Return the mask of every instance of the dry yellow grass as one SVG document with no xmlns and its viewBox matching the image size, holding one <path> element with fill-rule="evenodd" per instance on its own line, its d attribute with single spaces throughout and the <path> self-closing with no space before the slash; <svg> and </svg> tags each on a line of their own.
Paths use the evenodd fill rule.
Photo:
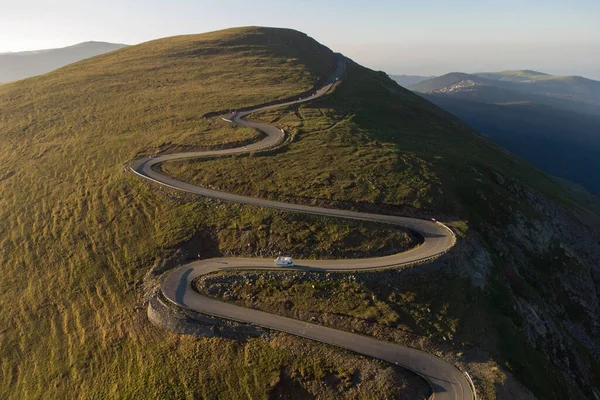
<svg viewBox="0 0 600 400">
<path fill-rule="evenodd" d="M 319 364 L 313 356 L 294 355 L 280 344 L 252 340 L 243 344 L 225 340 L 182 337 L 155 329 L 147 321 L 137 288 L 150 265 L 172 253 L 175 246 L 203 227 L 236 232 L 235 224 L 254 226 L 265 219 L 281 220 L 283 216 L 238 206 L 178 202 L 156 192 L 129 172 L 125 165 L 139 154 L 151 154 L 160 149 L 181 146 L 210 147 L 254 138 L 256 132 L 201 118 L 202 114 L 216 109 L 249 105 L 287 96 L 310 88 L 331 66 L 331 54 L 310 39 L 292 31 L 248 28 L 195 36 L 175 37 L 135 46 L 68 66 L 52 73 L 0 87 L 0 252 L 1 277 L 0 284 L 0 398 L 194 398 L 263 398 L 278 376 L 281 365 Z M 249 368 L 244 360 L 252 350 L 256 368 Z"/>
<path fill-rule="evenodd" d="M 212 201 L 182 202 L 141 181 L 127 170 L 127 163 L 136 157 L 170 149 L 224 145 L 252 139 L 257 133 L 201 117 L 205 112 L 265 102 L 307 90 L 331 65 L 332 55 L 313 41 L 293 31 L 249 27 L 204 35 L 170 38 L 136 46 L 82 62 L 43 76 L 0 86 L 0 266 L 0 398 L 134 397 L 139 398 L 264 398 L 280 377 L 282 366 L 315 379 L 328 374 L 348 376 L 347 369 L 369 371 L 361 384 L 376 389 L 352 392 L 348 397 L 383 397 L 393 392 L 386 385 L 387 367 L 374 363 L 362 368 L 363 359 L 351 355 L 347 365 L 333 364 L 318 370 L 324 359 L 335 359 L 345 353 L 299 340 L 252 340 L 242 343 L 219 339 L 199 339 L 174 335 L 150 327 L 140 300 L 140 284 L 149 267 L 172 254 L 176 247 L 200 232 L 214 232 L 216 250 L 242 252 L 239 237 L 256 231 L 255 243 L 262 245 L 267 233 L 307 244 L 305 251 L 313 251 L 311 244 L 333 238 L 329 247 L 342 243 L 355 231 L 373 243 L 364 226 L 334 225 L 331 220 L 303 217 Z M 297 111 L 283 110 L 268 115 L 291 127 L 296 140 L 280 154 L 168 165 L 172 173 L 238 191 L 283 198 L 302 197 L 298 201 L 334 201 L 374 209 L 386 204 L 395 211 L 458 216 L 462 240 L 470 240 L 472 227 L 490 223 L 490 209 L 496 218 L 505 218 L 507 209 L 534 218 L 536 210 L 493 181 L 497 170 L 575 208 L 576 204 L 555 181 L 506 153 L 428 103 L 400 89 L 385 76 L 350 63 L 344 83 L 330 95 Z M 504 311 L 512 313 L 514 299 L 496 273 L 495 291 L 484 299 L 492 303 L 483 316 L 500 318 L 494 334 L 483 338 L 499 338 L 493 350 L 511 360 L 503 366 L 534 379 L 542 396 L 568 390 L 543 361 L 528 367 L 536 353 Z M 464 278 L 441 282 L 448 297 L 439 299 L 464 315 L 475 316 L 466 304 L 485 305 L 472 291 L 462 291 Z M 391 319 L 384 303 L 379 308 L 360 308 L 361 315 Z M 427 296 L 426 288 L 408 288 L 412 292 Z M 426 299 L 411 302 L 417 309 Z M 199 165 L 207 175 L 197 175 Z M 478 327 L 465 318 L 468 327 Z"/>
</svg>

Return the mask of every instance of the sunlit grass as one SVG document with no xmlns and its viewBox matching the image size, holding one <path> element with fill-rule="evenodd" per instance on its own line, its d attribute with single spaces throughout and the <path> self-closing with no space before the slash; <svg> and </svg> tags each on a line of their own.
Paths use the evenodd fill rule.
<svg viewBox="0 0 600 400">
<path fill-rule="evenodd" d="M 314 257 L 345 251 L 389 251 L 389 239 L 410 246 L 408 236 L 365 225 L 301 216 L 214 201 L 188 202 L 144 182 L 129 172 L 128 163 L 138 156 L 186 148 L 204 148 L 242 142 L 256 137 L 256 132 L 200 117 L 207 112 L 261 103 L 308 90 L 332 65 L 331 53 L 293 32 L 251 29 L 173 38 L 135 46 L 69 66 L 50 74 L 0 86 L 0 264 L 3 268 L 0 283 L 0 397 L 9 398 L 127 397 L 144 398 L 265 398 L 284 365 L 317 377 L 330 373 L 343 375 L 364 361 L 353 356 L 345 367 L 327 347 L 296 340 L 251 340 L 241 343 L 220 339 L 200 339 L 170 334 L 149 326 L 141 301 L 141 282 L 149 268 L 174 253 L 177 246 L 206 230 L 215 241 L 215 252 L 252 255 L 276 250 L 269 238 L 281 236 L 279 247 Z M 164 166 L 172 174 L 232 191 L 302 202 L 340 202 L 347 206 L 432 216 L 442 213 L 460 229 L 460 238 L 469 238 L 469 227 L 504 215 L 490 211 L 512 208 L 534 216 L 531 206 L 514 201 L 506 188 L 493 183 L 492 171 L 503 171 L 573 207 L 573 203 L 550 179 L 499 149 L 428 103 L 397 88 L 382 75 L 350 64 L 345 80 L 334 93 L 312 104 L 252 117 L 277 120 L 294 134 L 294 141 L 280 153 L 200 162 L 174 163 Z M 362 316 L 394 322 L 394 317 L 381 302 L 373 308 L 364 299 L 347 297 L 331 304 L 339 309 L 353 303 Z M 393 391 L 375 374 L 366 375 L 355 397 L 387 397 Z M 507 324 L 504 337 L 513 338 L 514 327 Z"/>
<path fill-rule="evenodd" d="M 257 340 L 241 343 L 218 339 L 198 339 L 170 334 L 150 326 L 140 300 L 140 282 L 152 264 L 172 254 L 177 244 L 192 237 L 197 230 L 212 229 L 220 233 L 221 251 L 243 251 L 230 237 L 268 222 L 275 225 L 270 231 L 296 241 L 293 216 L 234 205 L 204 202 L 186 203 L 162 194 L 133 175 L 126 165 L 137 156 L 188 147 L 202 148 L 236 143 L 256 137 L 255 131 L 201 118 L 204 113 L 223 108 L 255 104 L 295 94 L 311 87 L 332 65 L 331 54 L 311 40 L 292 32 L 250 28 L 197 36 L 176 37 L 135 46 L 69 66 L 48 74 L 0 87 L 0 261 L 2 268 L 0 284 L 0 398 L 123 398 L 261 398 L 277 380 L 282 365 L 305 369 L 305 364 L 321 365 L 320 358 L 296 353 L 287 345 Z M 347 357 L 336 350 L 329 350 L 332 357 Z M 333 222 L 313 220 L 313 224 L 327 226 Z M 251 350 L 253 368 L 244 361 Z M 368 392 L 355 392 L 364 398 Z"/>
</svg>

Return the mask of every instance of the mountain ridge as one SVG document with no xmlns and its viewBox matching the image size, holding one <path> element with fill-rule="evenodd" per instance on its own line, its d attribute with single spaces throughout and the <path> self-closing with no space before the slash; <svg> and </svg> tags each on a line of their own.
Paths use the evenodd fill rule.
<svg viewBox="0 0 600 400">
<path fill-rule="evenodd" d="M 529 160 L 552 175 L 584 185 L 591 193 L 600 194 L 600 178 L 590 172 L 599 168 L 595 161 L 600 158 L 600 143 L 597 139 L 597 133 L 600 129 L 600 82 L 574 76 L 566 77 L 548 75 L 536 71 L 520 70 L 475 74 L 452 73 L 410 86 L 429 100 L 454 114 L 511 151 Z"/>
<path fill-rule="evenodd" d="M 18 52 L 0 53 L 0 81 L 5 83 L 27 78 L 46 73 L 69 64 L 125 47 L 127 45 L 114 43 L 95 41 L 86 41 L 62 48 L 44 49 Z"/>
<path fill-rule="evenodd" d="M 90 45 L 111 46 L 118 46 L 125 47 L 129 45 L 125 44 L 101 41 L 90 40 L 86 41 L 80 42 L 70 45 L 61 47 L 57 47 L 45 49 L 30 50 L 16 51 L 0 52 L 0 55 L 24 55 L 42 53 L 51 51 L 68 49 L 72 48 L 83 47 Z"/>
<path fill-rule="evenodd" d="M 458 72 L 453 72 L 412 85 L 408 88 L 421 93 L 431 93 L 454 92 L 456 96 L 461 96 L 461 91 L 474 86 L 493 87 L 512 92 L 514 97 L 520 96 L 521 100 L 540 103 L 576 111 L 600 114 L 600 81 L 593 80 L 576 76 L 554 76 L 546 74 L 523 74 L 526 70 L 506 71 L 498 73 L 488 73 L 470 74 Z M 493 102 L 482 97 L 480 101 L 485 102 Z"/>
</svg>

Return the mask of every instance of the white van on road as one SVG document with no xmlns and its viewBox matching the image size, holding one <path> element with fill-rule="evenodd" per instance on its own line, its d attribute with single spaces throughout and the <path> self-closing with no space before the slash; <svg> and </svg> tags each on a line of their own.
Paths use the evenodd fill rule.
<svg viewBox="0 0 600 400">
<path fill-rule="evenodd" d="M 274 261 L 277 266 L 286 267 L 293 267 L 294 265 L 294 263 L 292 257 L 282 256 L 280 256 Z"/>
</svg>

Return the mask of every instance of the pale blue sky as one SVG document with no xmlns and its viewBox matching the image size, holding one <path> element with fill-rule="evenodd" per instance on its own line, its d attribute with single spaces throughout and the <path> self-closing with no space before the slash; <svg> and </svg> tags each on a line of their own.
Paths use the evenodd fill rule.
<svg viewBox="0 0 600 400">
<path fill-rule="evenodd" d="M 561 74 L 578 74 L 600 79 L 600 0 L 500 0 L 340 1 L 230 0 L 214 1 L 106 0 L 101 2 L 77 0 L 0 0 L 0 52 L 60 47 L 88 40 L 106 41 L 133 44 L 161 37 L 191 33 L 200 33 L 235 26 L 256 25 L 288 27 L 303 31 L 334 50 L 339 51 L 364 65 L 390 73 L 435 74 L 458 70 L 467 72 L 490 70 L 526 68 Z"/>
</svg>

